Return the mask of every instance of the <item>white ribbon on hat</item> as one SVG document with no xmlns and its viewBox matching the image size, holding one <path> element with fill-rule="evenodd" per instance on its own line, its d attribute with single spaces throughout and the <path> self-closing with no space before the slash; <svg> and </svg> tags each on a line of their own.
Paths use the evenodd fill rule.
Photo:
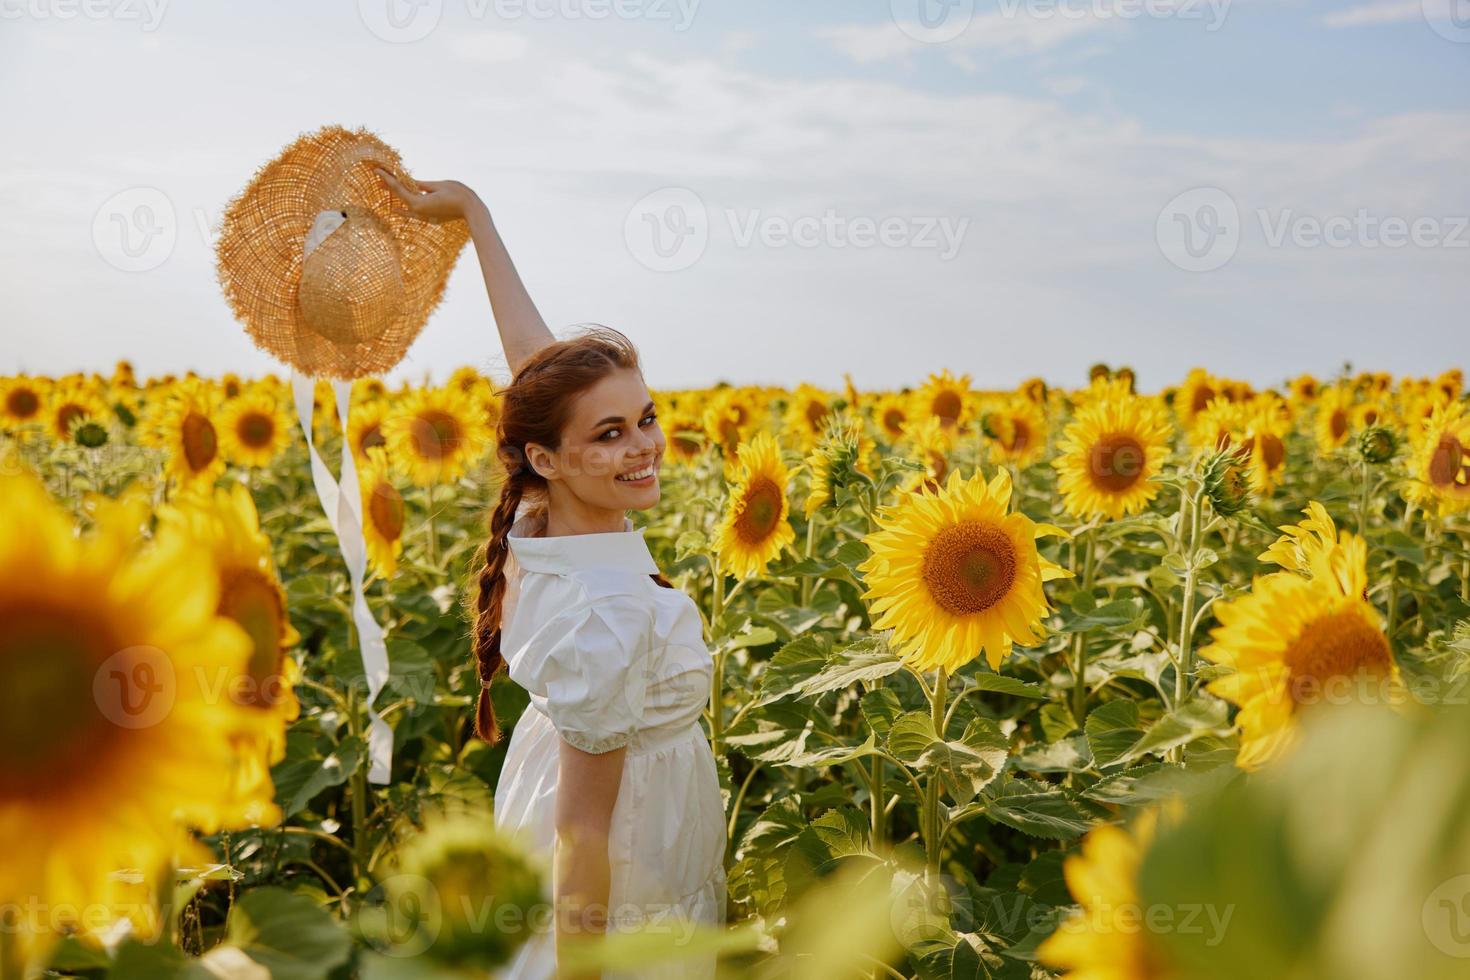
<svg viewBox="0 0 1470 980">
<path fill-rule="evenodd" d="M 295 408 L 307 442 L 314 488 L 337 539 L 351 581 L 352 611 L 367 689 L 369 781 L 383 785 L 390 781 L 394 733 L 372 705 L 389 678 L 389 664 L 384 631 L 367 605 L 363 589 L 366 566 L 366 549 L 360 506 L 361 496 L 354 458 L 348 437 L 352 382 L 331 381 L 343 436 L 339 481 L 334 479 L 314 444 L 312 425 L 315 380 L 292 371 L 291 380 Z M 321 212 L 306 241 L 306 256 L 345 220 L 339 211 Z"/>
</svg>

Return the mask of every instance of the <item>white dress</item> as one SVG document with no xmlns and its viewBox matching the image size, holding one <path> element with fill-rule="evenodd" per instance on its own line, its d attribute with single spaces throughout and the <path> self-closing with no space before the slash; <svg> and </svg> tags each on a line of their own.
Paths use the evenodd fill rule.
<svg viewBox="0 0 1470 980">
<path fill-rule="evenodd" d="M 624 532 L 539 537 L 539 519 L 522 511 L 509 534 L 501 649 L 511 679 L 529 691 L 530 705 L 514 725 L 494 799 L 495 826 L 518 835 L 551 866 L 560 739 L 593 754 L 627 746 L 619 793 L 611 818 L 609 931 L 645 927 L 684 937 L 688 922 L 722 923 L 726 901 L 724 813 L 715 763 L 699 719 L 709 699 L 713 664 L 696 605 L 682 590 L 661 587 L 649 577 L 658 570 L 639 529 L 626 519 Z M 542 926 L 507 965 L 491 975 L 498 980 L 548 980 L 555 975 L 554 935 Z M 604 977 L 671 978 L 714 977 L 714 957 L 699 957 Z"/>
</svg>

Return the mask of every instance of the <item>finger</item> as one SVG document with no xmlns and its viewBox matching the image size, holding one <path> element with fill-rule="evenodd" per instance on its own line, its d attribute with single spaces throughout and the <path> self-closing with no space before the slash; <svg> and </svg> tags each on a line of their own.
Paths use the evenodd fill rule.
<svg viewBox="0 0 1470 980">
<path fill-rule="evenodd" d="M 374 167 L 375 170 L 388 186 L 391 191 L 401 198 L 407 201 L 411 200 L 417 196 L 404 187 L 392 174 L 385 170 Z"/>
</svg>

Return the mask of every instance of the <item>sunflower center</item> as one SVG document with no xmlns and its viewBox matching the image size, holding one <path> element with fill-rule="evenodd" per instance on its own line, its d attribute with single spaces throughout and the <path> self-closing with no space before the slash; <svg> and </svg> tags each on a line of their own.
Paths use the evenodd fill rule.
<svg viewBox="0 0 1470 980">
<path fill-rule="evenodd" d="M 1016 578 L 1018 556 L 1014 544 L 1003 530 L 995 526 L 976 522 L 965 522 L 948 527 L 939 532 L 926 548 L 920 574 L 937 605 L 954 615 L 967 615 L 981 612 L 997 604 L 1008 594 Z"/>
<path fill-rule="evenodd" d="M 360 455 L 366 456 L 368 450 L 377 447 L 386 445 L 386 440 L 380 424 L 374 424 L 364 429 L 360 436 L 358 447 Z"/>
<path fill-rule="evenodd" d="M 1031 440 L 1031 432 L 1029 426 L 1021 419 L 1012 419 L 1011 436 L 1008 444 L 1003 443 L 1008 451 L 1015 452 L 1023 451 L 1028 448 Z"/>
<path fill-rule="evenodd" d="M 7 409 L 13 416 L 23 419 L 28 419 L 34 416 L 40 409 L 40 399 L 36 392 L 28 388 L 16 388 L 7 395 Z"/>
<path fill-rule="evenodd" d="M 823 422 L 828 412 L 828 407 L 820 402 L 813 400 L 808 402 L 805 408 L 805 415 L 810 426 L 813 431 L 820 431 Z"/>
<path fill-rule="evenodd" d="M 1323 698 L 1323 686 L 1337 679 L 1352 677 L 1363 671 L 1378 677 L 1389 675 L 1392 663 L 1391 652 L 1384 634 L 1355 612 L 1343 611 L 1327 614 L 1308 624 L 1283 655 L 1290 672 L 1289 691 L 1294 703 L 1299 705 Z"/>
<path fill-rule="evenodd" d="M 1283 441 L 1276 435 L 1269 433 L 1265 433 L 1257 436 L 1257 445 L 1260 451 L 1262 460 L 1267 470 L 1274 471 L 1282 465 L 1285 457 L 1285 450 Z"/>
<path fill-rule="evenodd" d="M 59 434 L 63 436 L 69 435 L 72 424 L 78 419 L 84 416 L 86 412 L 81 406 L 74 403 L 68 403 L 59 408 L 56 414 L 56 425 Z"/>
<path fill-rule="evenodd" d="M 896 408 L 891 408 L 884 413 L 883 420 L 883 424 L 887 432 L 891 434 L 901 434 L 905 420 L 905 416 L 903 412 Z"/>
<path fill-rule="evenodd" d="M 402 495 L 388 481 L 379 481 L 373 489 L 369 502 L 368 513 L 374 527 L 383 538 L 390 542 L 398 540 L 402 533 L 405 522 L 405 509 Z"/>
<path fill-rule="evenodd" d="M 112 641 L 104 628 L 69 610 L 16 603 L 0 607 L 0 664 L 5 676 L 0 688 L 0 743 L 7 747 L 5 764 L 0 767 L 0 805 L 12 798 L 42 795 L 49 789 L 90 770 L 98 749 L 106 749 L 115 737 L 94 695 L 94 678 L 102 663 L 122 645 Z"/>
<path fill-rule="evenodd" d="M 1339 409 L 1333 411 L 1329 421 L 1329 428 L 1333 439 L 1341 439 L 1346 433 L 1348 429 L 1348 421 L 1346 413 Z"/>
<path fill-rule="evenodd" d="M 196 412 L 190 411 L 184 418 L 180 427 L 183 456 L 191 471 L 200 472 L 206 469 L 215 459 L 218 451 L 216 430 L 208 418 Z"/>
<path fill-rule="evenodd" d="M 758 544 L 769 538 L 776 529 L 780 519 L 782 496 L 780 488 L 769 478 L 757 477 L 746 490 L 743 509 L 733 528 L 745 544 Z"/>
<path fill-rule="evenodd" d="M 962 411 L 962 401 L 957 392 L 945 390 L 938 393 L 932 401 L 932 411 L 946 427 L 950 426 L 956 423 Z"/>
<path fill-rule="evenodd" d="M 1455 483 L 1457 478 L 1461 478 L 1461 461 L 1467 450 L 1453 434 L 1443 433 L 1439 440 L 1429 462 L 1428 473 L 1429 482 L 1436 487 L 1447 487 Z"/>
<path fill-rule="evenodd" d="M 459 421 L 452 415 L 443 411 L 431 409 L 417 414 L 411 422 L 410 435 L 412 449 L 421 458 L 432 461 L 442 460 L 458 450 L 463 437 Z"/>
<path fill-rule="evenodd" d="M 279 593 L 273 583 L 256 569 L 240 570 L 224 578 L 218 612 L 240 625 L 250 638 L 252 649 L 247 666 L 250 683 L 239 699 L 241 703 L 254 707 L 268 708 L 273 706 L 281 696 L 284 623 L 284 613 Z"/>
<path fill-rule="evenodd" d="M 251 449 L 264 449 L 268 447 L 275 433 L 275 422 L 266 414 L 255 412 L 242 414 L 237 424 L 237 435 L 242 444 Z"/>
<path fill-rule="evenodd" d="M 1194 392 L 1191 404 L 1192 413 L 1198 413 L 1204 410 L 1208 405 L 1211 400 L 1215 398 L 1217 393 L 1208 385 L 1201 384 Z"/>
<path fill-rule="evenodd" d="M 1138 482 L 1144 472 L 1145 452 L 1139 440 L 1125 433 L 1111 433 L 1102 436 L 1092 445 L 1089 455 L 1089 474 L 1094 484 L 1108 492 L 1119 493 L 1128 489 Z"/>
</svg>

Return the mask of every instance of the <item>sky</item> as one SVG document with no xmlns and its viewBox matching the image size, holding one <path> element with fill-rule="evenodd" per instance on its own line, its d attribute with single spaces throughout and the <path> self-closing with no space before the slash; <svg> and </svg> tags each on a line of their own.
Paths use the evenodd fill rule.
<svg viewBox="0 0 1470 980">
<path fill-rule="evenodd" d="M 213 240 L 224 207 L 259 167 L 299 134 L 330 123 L 368 127 L 398 149 L 416 178 L 464 180 L 486 201 L 542 314 L 558 334 L 587 321 L 619 327 L 639 345 L 649 385 L 664 388 L 730 383 L 839 386 L 846 371 L 861 388 L 902 387 L 946 367 L 990 388 L 1036 376 L 1076 385 L 1094 362 L 1133 366 L 1145 390 L 1173 383 L 1195 365 L 1267 386 L 1303 370 L 1329 376 L 1344 365 L 1420 376 L 1467 364 L 1470 288 L 1470 0 L 251 0 L 0 0 L 0 373 L 103 370 L 128 357 L 140 374 L 282 371 L 235 323 L 215 281 Z M 473 254 L 465 251 L 441 306 L 392 377 L 441 379 L 464 363 L 504 378 L 505 363 Z"/>
</svg>

